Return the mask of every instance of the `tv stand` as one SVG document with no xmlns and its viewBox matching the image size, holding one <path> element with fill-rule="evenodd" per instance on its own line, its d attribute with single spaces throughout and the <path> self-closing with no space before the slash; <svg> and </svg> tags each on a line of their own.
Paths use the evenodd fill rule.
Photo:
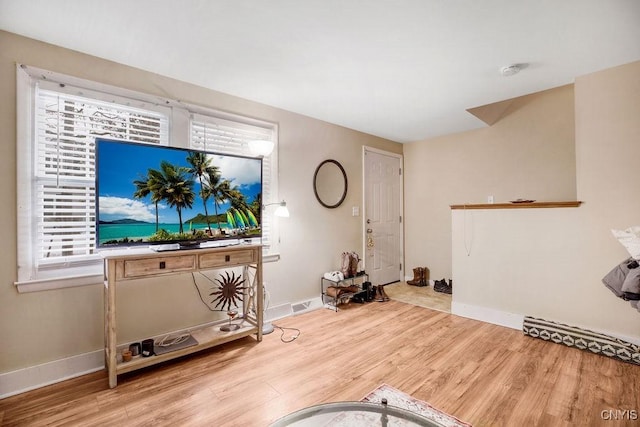
<svg viewBox="0 0 640 427">
<path fill-rule="evenodd" d="M 117 375 L 136 370 L 255 334 L 258 342 L 262 341 L 263 315 L 262 255 L 262 245 L 237 245 L 221 248 L 194 249 L 164 252 L 155 252 L 149 249 L 112 251 L 103 253 L 104 262 L 105 318 L 105 356 L 110 388 L 117 386 Z M 228 323 L 226 319 L 214 324 L 192 329 L 191 334 L 199 344 L 159 355 L 147 357 L 137 357 L 127 362 L 120 362 L 117 357 L 116 289 L 119 283 L 137 279 L 210 270 L 216 270 L 243 266 L 245 278 L 249 279 L 248 270 L 253 267 L 255 271 L 252 282 L 245 285 L 249 288 L 244 294 L 242 307 L 238 308 L 239 314 L 235 321 L 243 320 L 240 328 L 230 331 L 221 331 L 220 327 Z"/>
</svg>

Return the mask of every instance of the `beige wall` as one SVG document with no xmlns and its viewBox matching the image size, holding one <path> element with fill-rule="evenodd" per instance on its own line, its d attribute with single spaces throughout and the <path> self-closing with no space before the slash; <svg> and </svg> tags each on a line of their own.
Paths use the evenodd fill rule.
<svg viewBox="0 0 640 427">
<path fill-rule="evenodd" d="M 620 248 L 609 236 L 608 228 L 625 228 L 631 225 L 640 224 L 640 200 L 638 186 L 640 179 L 640 60 L 633 63 L 584 76 L 576 79 L 576 150 L 578 198 L 587 201 L 594 227 L 602 230 L 596 234 L 602 236 L 594 241 L 594 245 L 605 244 L 610 257 L 614 255 L 611 250 Z"/>
<path fill-rule="evenodd" d="M 575 279 L 581 266 L 577 264 L 583 251 L 585 237 L 582 232 L 581 208 L 555 208 L 551 209 L 516 209 L 452 210 L 452 256 L 454 288 L 452 313 L 505 325 L 520 329 L 522 325 L 522 316 L 529 315 L 572 324 L 577 326 L 586 324 L 583 319 L 575 318 L 574 313 L 582 313 L 593 321 L 602 314 L 591 310 L 585 312 L 584 308 L 592 305 L 591 297 L 599 293 L 585 292 L 595 281 L 587 284 Z"/>
<path fill-rule="evenodd" d="M 463 133 L 450 135 L 405 145 L 405 241 L 407 274 L 416 266 L 426 266 L 431 270 L 431 279 L 451 278 L 451 219 L 450 204 L 485 203 L 491 194 L 496 203 L 522 198 L 544 201 L 576 200 L 576 181 L 574 131 L 574 87 L 570 85 L 514 99 L 501 120 L 489 127 Z"/>
<path fill-rule="evenodd" d="M 631 336 L 640 337 L 640 314 L 629 307 L 628 303 L 617 299 L 601 285 L 600 280 L 614 265 L 627 257 L 628 253 L 611 235 L 610 228 L 623 229 L 640 223 L 640 200 L 638 186 L 640 179 L 640 168 L 637 163 L 640 156 L 640 61 L 585 76 L 576 79 L 576 151 L 578 199 L 586 201 L 582 209 L 584 219 L 582 232 L 585 236 L 584 252 L 578 261 L 580 275 L 576 279 L 579 283 L 588 284 L 593 300 L 592 309 L 607 317 L 608 329 L 622 330 Z M 607 304 L 603 308 L 600 303 Z"/>
<path fill-rule="evenodd" d="M 16 62 L 99 82 L 279 123 L 280 162 L 279 197 L 287 201 L 292 218 L 280 220 L 281 240 L 281 261 L 265 265 L 265 279 L 273 305 L 310 299 L 319 296 L 319 277 L 324 272 L 338 267 L 339 255 L 344 250 L 362 250 L 361 217 L 351 217 L 351 206 L 362 206 L 362 146 L 366 145 L 398 153 L 402 152 L 402 145 L 313 119 L 89 56 L 0 31 L 0 172 L 2 205 L 0 209 L 0 239 L 3 243 L 3 255 L 0 260 L 0 374 L 70 356 L 101 349 L 103 344 L 102 289 L 99 285 L 18 295 L 13 283 L 16 279 L 16 87 L 15 66 Z M 124 340 L 162 333 L 172 328 L 210 320 L 212 315 L 197 298 L 194 287 L 186 277 L 154 283 L 148 281 L 122 288 L 119 297 L 122 303 L 120 314 Z M 334 158 L 344 165 L 349 181 L 349 192 L 342 207 L 330 211 L 316 203 L 312 187 L 312 178 L 316 166 L 325 158 Z M 164 308 L 163 313 L 153 313 L 154 306 Z"/>
<path fill-rule="evenodd" d="M 531 315 L 596 330 L 640 342 L 640 313 L 604 287 L 600 280 L 617 264 L 629 256 L 609 231 L 613 228 L 623 229 L 640 224 L 640 203 L 637 186 L 640 181 L 640 169 L 637 165 L 640 153 L 640 61 L 578 78 L 575 83 L 575 100 L 577 187 L 578 199 L 584 202 L 580 208 L 546 209 L 453 211 L 453 235 L 454 311 L 460 314 L 481 313 L 485 308 L 490 313 Z"/>
</svg>

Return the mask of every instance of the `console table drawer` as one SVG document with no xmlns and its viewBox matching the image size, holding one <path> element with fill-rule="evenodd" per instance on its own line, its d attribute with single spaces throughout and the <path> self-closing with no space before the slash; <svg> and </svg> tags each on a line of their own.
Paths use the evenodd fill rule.
<svg viewBox="0 0 640 427">
<path fill-rule="evenodd" d="M 150 258 L 148 259 L 126 260 L 124 263 L 124 277 L 129 278 L 142 277 L 167 273 L 171 273 L 194 270 L 196 267 L 195 255 L 184 255 L 186 256 Z"/>
<path fill-rule="evenodd" d="M 200 256 L 199 265 L 201 269 L 234 265 L 238 265 L 256 262 L 255 251 L 251 250 L 239 250 L 223 253 L 208 253 Z"/>
</svg>

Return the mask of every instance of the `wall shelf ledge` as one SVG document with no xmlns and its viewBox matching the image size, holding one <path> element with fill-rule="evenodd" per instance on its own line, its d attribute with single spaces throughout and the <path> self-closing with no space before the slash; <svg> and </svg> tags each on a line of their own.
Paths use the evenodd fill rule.
<svg viewBox="0 0 640 427">
<path fill-rule="evenodd" d="M 578 207 L 583 203 L 580 201 L 556 201 L 554 202 L 542 202 L 520 203 L 516 203 L 510 202 L 506 203 L 480 204 L 462 204 L 450 205 L 452 210 L 477 209 L 520 209 L 543 208 L 559 208 Z"/>
</svg>

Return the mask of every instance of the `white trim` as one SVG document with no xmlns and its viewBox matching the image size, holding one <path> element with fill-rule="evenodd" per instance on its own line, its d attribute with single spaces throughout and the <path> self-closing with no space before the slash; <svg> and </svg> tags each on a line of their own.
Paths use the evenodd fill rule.
<svg viewBox="0 0 640 427">
<path fill-rule="evenodd" d="M 104 349 L 81 354 L 62 359 L 9 372 L 0 374 L 0 399 L 22 393 L 73 378 L 99 371 L 104 369 Z"/>
<path fill-rule="evenodd" d="M 366 231 L 367 227 L 366 220 L 366 164 L 365 153 L 370 152 L 396 158 L 399 160 L 401 172 L 399 176 L 399 191 L 400 205 L 399 209 L 402 220 L 400 224 L 400 243 L 399 241 L 400 260 L 402 267 L 400 270 L 398 278 L 400 281 L 404 277 L 406 269 L 404 255 L 404 225 L 405 221 L 404 208 L 404 168 L 403 155 L 364 145 L 362 148 L 362 198 L 363 203 L 361 211 L 362 213 L 362 250 L 365 270 L 366 268 L 367 241 Z"/>
<path fill-rule="evenodd" d="M 17 288 L 19 293 L 25 293 L 49 290 L 76 287 L 90 285 L 104 284 L 104 275 L 83 275 L 81 276 L 75 276 L 26 281 L 14 282 L 14 284 Z"/>
<path fill-rule="evenodd" d="M 22 280 L 35 276 L 35 271 L 33 260 L 33 249 L 36 245 L 36 239 L 31 226 L 32 222 L 29 218 L 33 211 L 32 206 L 33 196 L 31 183 L 33 179 L 32 171 L 34 166 L 32 142 L 35 124 L 33 118 L 33 106 L 35 102 L 35 92 L 32 88 L 34 84 L 25 66 L 16 64 L 16 114 L 17 118 L 16 129 L 16 158 L 17 172 L 16 176 L 17 196 L 17 235 L 19 239 L 30 241 L 30 245 L 17 243 L 17 263 L 27 263 L 32 268 L 28 272 L 17 266 L 18 280 Z M 32 165 L 29 167 L 24 167 L 20 165 Z"/>
<path fill-rule="evenodd" d="M 280 254 L 278 253 L 271 253 L 267 254 L 263 254 L 263 258 L 262 259 L 263 263 L 274 262 L 276 262 L 280 260 Z"/>
<path fill-rule="evenodd" d="M 142 92 L 132 90 L 84 79 L 23 64 L 17 64 L 18 68 L 23 70 L 28 76 L 36 80 L 42 80 L 72 86 L 79 88 L 101 93 L 100 100 L 107 100 L 114 97 L 114 96 L 128 98 L 129 101 L 143 101 L 164 109 L 168 107 L 178 106 L 185 107 L 178 101 L 174 101 L 167 98 L 152 95 Z"/>
<path fill-rule="evenodd" d="M 524 315 L 505 312 L 485 307 L 461 303 L 452 301 L 451 306 L 451 314 L 485 322 L 518 330 L 522 330 Z"/>
</svg>

